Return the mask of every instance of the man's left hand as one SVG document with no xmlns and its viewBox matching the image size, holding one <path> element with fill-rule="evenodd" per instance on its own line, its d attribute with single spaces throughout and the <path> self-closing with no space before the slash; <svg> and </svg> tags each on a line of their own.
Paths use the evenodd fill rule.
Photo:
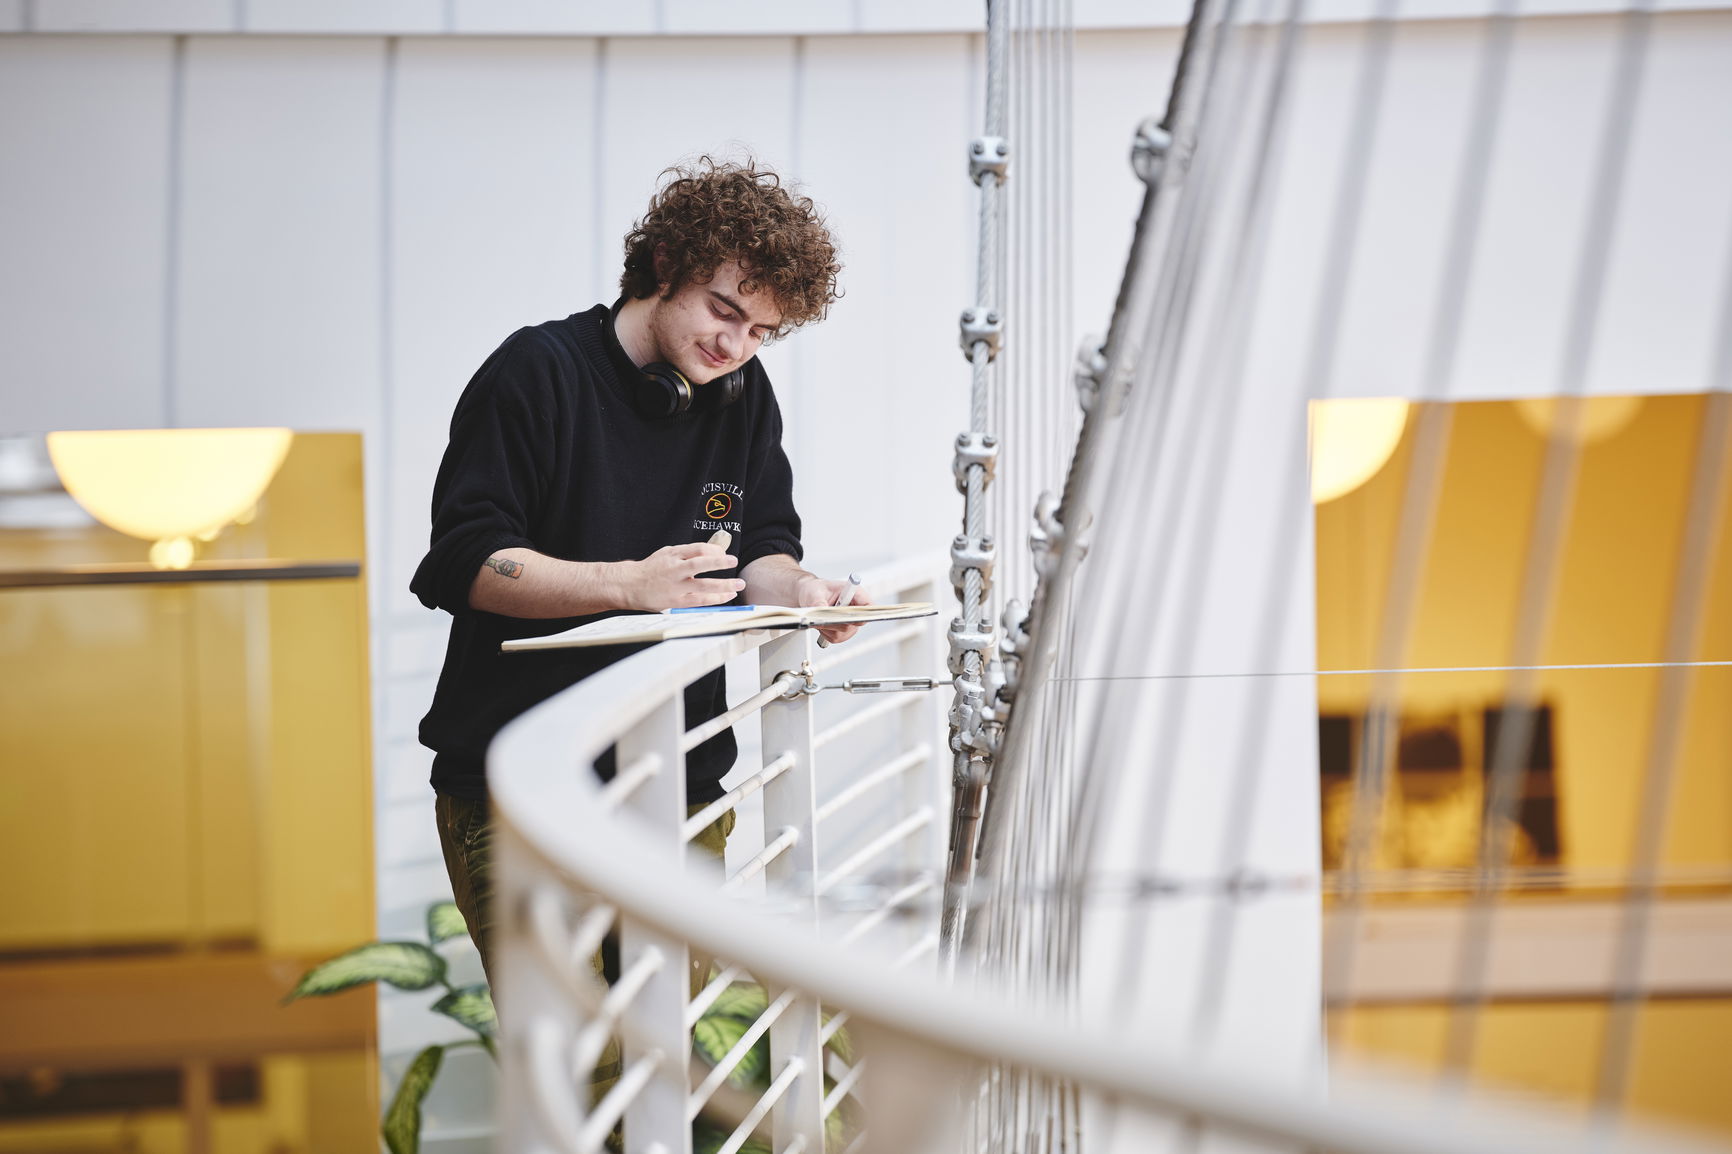
<svg viewBox="0 0 1732 1154">
<path fill-rule="evenodd" d="M 799 607 L 834 606 L 841 598 L 841 604 L 868 605 L 873 603 L 863 588 L 854 586 L 847 580 L 833 580 L 807 576 L 801 579 L 795 589 L 798 600 L 794 603 Z M 851 638 L 859 629 L 858 623 L 822 628 L 818 632 L 828 643 L 835 644 Z"/>
</svg>

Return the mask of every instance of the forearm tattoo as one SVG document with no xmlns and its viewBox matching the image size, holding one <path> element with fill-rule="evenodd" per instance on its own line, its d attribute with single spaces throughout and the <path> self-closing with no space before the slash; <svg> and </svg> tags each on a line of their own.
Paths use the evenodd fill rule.
<svg viewBox="0 0 1732 1154">
<path fill-rule="evenodd" d="M 518 561 L 501 557 L 491 557 L 484 561 L 485 566 L 494 570 L 502 576 L 513 579 L 520 577 L 524 570 L 524 564 Z"/>
</svg>

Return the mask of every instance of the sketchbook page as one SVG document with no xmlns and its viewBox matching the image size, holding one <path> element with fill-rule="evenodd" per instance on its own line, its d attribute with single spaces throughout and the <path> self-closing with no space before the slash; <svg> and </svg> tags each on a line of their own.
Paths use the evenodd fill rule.
<svg viewBox="0 0 1732 1154">
<path fill-rule="evenodd" d="M 916 602 L 875 605 L 858 605 L 809 608 L 801 611 L 804 620 L 811 623 L 836 624 L 863 623 L 879 620 L 891 620 L 935 615 L 937 611 L 931 602 Z"/>
<path fill-rule="evenodd" d="M 562 632 L 544 636 L 507 640 L 501 646 L 502 652 L 517 652 L 543 649 L 658 641 L 665 638 L 670 621 L 676 620 L 662 613 L 620 615 L 592 622 Z"/>
</svg>

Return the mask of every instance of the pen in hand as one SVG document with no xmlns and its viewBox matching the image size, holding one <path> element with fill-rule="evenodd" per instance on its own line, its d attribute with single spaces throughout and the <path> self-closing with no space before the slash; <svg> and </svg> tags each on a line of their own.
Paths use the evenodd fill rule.
<svg viewBox="0 0 1732 1154">
<path fill-rule="evenodd" d="M 848 577 L 848 583 L 831 606 L 838 607 L 851 603 L 854 592 L 861 586 L 861 580 L 857 573 L 850 573 Z M 828 648 L 830 643 L 826 638 L 820 636 L 818 642 L 819 648 Z"/>
</svg>

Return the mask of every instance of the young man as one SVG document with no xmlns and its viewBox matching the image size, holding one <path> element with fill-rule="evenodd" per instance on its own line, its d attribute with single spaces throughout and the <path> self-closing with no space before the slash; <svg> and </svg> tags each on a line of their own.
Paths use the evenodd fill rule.
<svg viewBox="0 0 1732 1154">
<path fill-rule="evenodd" d="M 756 352 L 763 343 L 823 318 L 838 292 L 835 244 L 811 200 L 790 194 L 773 171 L 705 160 L 672 171 L 627 239 L 619 301 L 514 333 L 482 364 L 457 404 L 433 495 L 431 545 L 410 586 L 425 605 L 453 613 L 445 662 L 419 737 L 435 752 L 432 775 L 441 840 L 455 895 L 486 962 L 492 921 L 485 748 L 499 729 L 516 715 L 634 650 L 618 646 L 501 655 L 503 640 L 558 632 L 602 613 L 746 602 L 803 606 L 835 603 L 849 583 L 820 579 L 801 568 L 800 520 L 795 510 L 778 406 Z M 698 746 L 687 755 L 687 798 L 693 810 L 717 798 L 737 750 L 730 730 Z M 725 711 L 724 684 L 719 670 L 685 689 L 687 725 L 696 725 Z M 717 857 L 733 822 L 724 819 L 699 839 Z M 719 528 L 731 533 L 731 551 L 708 542 Z M 605 778 L 614 772 L 611 750 L 596 766 Z M 823 631 L 834 642 L 853 635 L 848 627 Z"/>
</svg>

